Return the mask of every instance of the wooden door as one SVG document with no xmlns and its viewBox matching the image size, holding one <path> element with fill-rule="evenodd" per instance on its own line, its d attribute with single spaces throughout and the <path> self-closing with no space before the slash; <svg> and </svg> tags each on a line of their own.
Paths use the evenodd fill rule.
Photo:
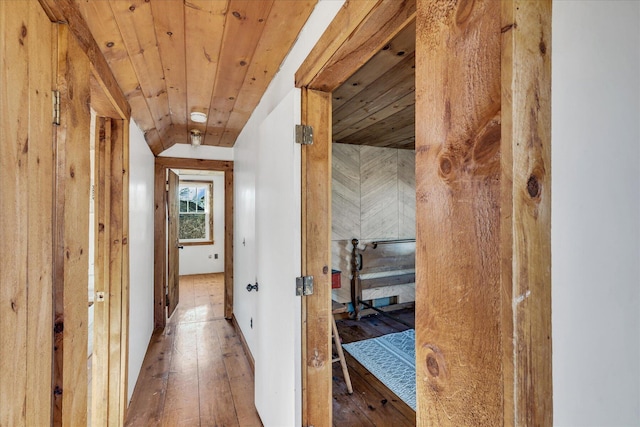
<svg viewBox="0 0 640 427">
<path fill-rule="evenodd" d="M 258 266 L 257 273 L 259 288 L 257 292 L 258 310 L 254 319 L 257 341 L 255 360 L 255 403 L 264 425 L 300 425 L 301 421 L 296 409 L 301 398 L 300 381 L 300 297 L 296 297 L 294 290 L 296 276 L 300 275 L 300 146 L 294 142 L 294 129 L 281 123 L 292 123 L 299 114 L 299 90 L 293 89 L 260 126 L 259 163 L 256 184 L 256 234 Z"/>
<path fill-rule="evenodd" d="M 179 199 L 178 195 L 179 189 L 179 178 L 177 174 L 168 169 L 168 190 L 167 195 L 168 217 L 168 279 L 167 284 L 168 306 L 168 318 L 172 315 L 179 302 L 179 238 L 178 234 L 179 218 Z"/>
</svg>

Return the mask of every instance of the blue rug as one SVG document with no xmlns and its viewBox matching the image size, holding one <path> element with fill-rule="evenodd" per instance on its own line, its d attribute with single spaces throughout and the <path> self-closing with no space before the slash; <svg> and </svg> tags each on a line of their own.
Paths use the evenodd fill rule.
<svg viewBox="0 0 640 427">
<path fill-rule="evenodd" d="M 384 335 L 380 337 L 351 343 L 343 344 L 343 348 L 408 405 L 416 411 L 416 384 L 415 361 L 415 331 L 411 329 L 403 332 Z"/>
</svg>

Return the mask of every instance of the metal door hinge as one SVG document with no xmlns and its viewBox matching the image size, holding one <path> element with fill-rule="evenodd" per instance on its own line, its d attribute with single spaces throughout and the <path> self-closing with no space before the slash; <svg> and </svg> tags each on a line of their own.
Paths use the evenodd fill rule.
<svg viewBox="0 0 640 427">
<path fill-rule="evenodd" d="M 53 112 L 53 124 L 56 125 L 60 126 L 60 93 L 58 90 L 54 90 L 53 92 L 52 90 Z"/>
<path fill-rule="evenodd" d="M 303 145 L 313 145 L 313 127 L 306 125 L 296 125 L 296 143 Z"/>
<path fill-rule="evenodd" d="M 303 276 L 296 278 L 296 296 L 307 296 L 313 294 L 313 276 Z"/>
</svg>

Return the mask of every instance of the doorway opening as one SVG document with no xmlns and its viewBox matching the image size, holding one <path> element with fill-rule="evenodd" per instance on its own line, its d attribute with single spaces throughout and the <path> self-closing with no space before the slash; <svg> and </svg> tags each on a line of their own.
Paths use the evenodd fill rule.
<svg viewBox="0 0 640 427">
<path fill-rule="evenodd" d="M 351 395 L 337 363 L 333 365 L 333 418 L 335 423 L 351 424 L 367 420 L 375 426 L 393 422 L 399 425 L 415 425 L 415 372 L 415 354 L 411 345 L 415 320 L 415 24 L 415 20 L 403 29 L 347 80 L 332 92 L 332 237 L 331 246 L 332 268 L 338 276 L 338 281 L 332 280 L 332 307 L 342 303 L 349 314 L 334 314 L 338 333 L 342 342 L 353 391 Z M 396 349 L 403 356 L 384 355 L 386 347 L 377 347 L 377 343 L 400 339 L 407 345 Z"/>
<path fill-rule="evenodd" d="M 154 260 L 154 323 L 156 329 L 163 329 L 167 323 L 167 305 L 171 305 L 169 314 L 179 303 L 179 278 L 180 264 L 179 248 L 180 244 L 178 236 L 179 196 L 179 176 L 172 172 L 175 176 L 175 184 L 166 183 L 171 169 L 181 171 L 202 177 L 203 171 L 209 171 L 223 178 L 224 210 L 222 222 L 223 226 L 218 232 L 223 239 L 222 253 L 218 252 L 218 261 L 222 258 L 222 269 L 224 276 L 224 317 L 231 320 L 233 312 L 233 161 L 226 161 L 157 157 L 155 167 L 155 212 L 154 219 L 155 227 Z M 170 216 L 166 207 L 168 199 L 174 201 L 175 214 Z M 216 261 L 214 252 L 208 253 L 205 249 L 204 254 L 206 261 L 211 254 L 211 260 Z M 175 235 L 171 234 L 171 225 L 170 221 L 172 217 L 177 219 L 174 224 Z M 168 187 L 174 186 L 174 197 L 168 198 Z M 216 233 L 214 220 L 213 238 L 214 242 Z M 167 299 L 167 295 L 173 295 Z"/>
</svg>

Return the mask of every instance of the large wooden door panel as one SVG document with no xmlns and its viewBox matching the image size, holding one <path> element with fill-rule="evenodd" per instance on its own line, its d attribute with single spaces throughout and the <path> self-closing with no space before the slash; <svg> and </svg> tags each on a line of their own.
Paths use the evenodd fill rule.
<svg viewBox="0 0 640 427">
<path fill-rule="evenodd" d="M 167 195 L 168 217 L 168 277 L 167 294 L 169 299 L 168 308 L 168 318 L 172 315 L 176 308 L 179 302 L 179 238 L 178 234 L 179 220 L 179 201 L 178 197 L 179 187 L 179 176 L 174 172 L 168 169 L 168 190 Z"/>
</svg>

